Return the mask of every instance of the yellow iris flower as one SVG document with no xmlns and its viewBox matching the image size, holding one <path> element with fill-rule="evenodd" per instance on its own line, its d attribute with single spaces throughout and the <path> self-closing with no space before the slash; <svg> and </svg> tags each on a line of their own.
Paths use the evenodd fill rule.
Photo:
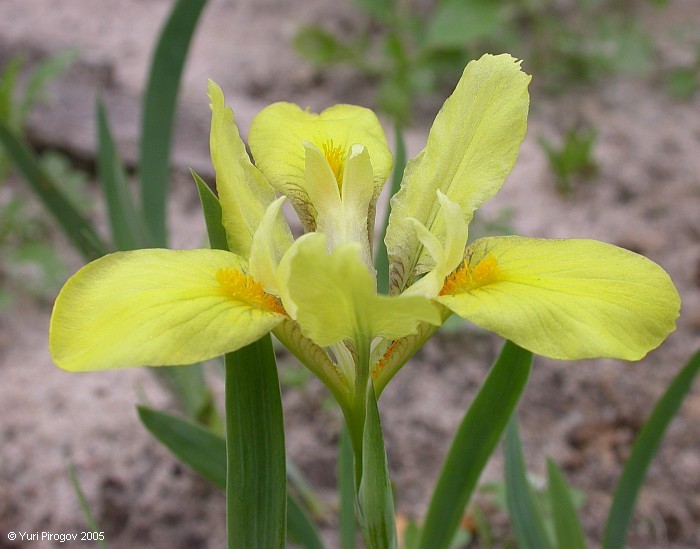
<svg viewBox="0 0 700 549">
<path fill-rule="evenodd" d="M 512 57 L 487 55 L 467 66 L 452 96 L 448 98 L 433 124 L 425 149 L 407 164 L 400 192 L 394 197 L 386 239 L 390 262 L 391 296 L 377 295 L 372 246 L 376 201 L 394 163 L 380 124 L 370 109 L 341 104 L 315 115 L 289 103 L 276 103 L 261 111 L 252 123 L 248 141 L 255 164 L 249 159 L 221 90 L 211 82 L 209 88 L 212 109 L 211 152 L 230 252 L 218 250 L 140 250 L 110 254 L 84 267 L 68 281 L 56 300 L 51 322 L 50 347 L 55 364 L 70 371 L 193 363 L 239 349 L 271 331 L 327 385 L 342 405 L 352 402 L 359 368 L 372 375 L 377 395 L 396 372 L 453 312 L 534 352 L 555 358 L 614 357 L 631 360 L 641 358 L 673 332 L 681 301 L 668 275 L 652 261 L 621 248 L 591 240 L 545 240 L 515 237 L 483 238 L 467 247 L 468 226 L 475 210 L 495 194 L 514 165 L 526 128 L 529 79 Z M 299 216 L 306 234 L 294 241 L 280 208 L 287 198 Z"/>
</svg>

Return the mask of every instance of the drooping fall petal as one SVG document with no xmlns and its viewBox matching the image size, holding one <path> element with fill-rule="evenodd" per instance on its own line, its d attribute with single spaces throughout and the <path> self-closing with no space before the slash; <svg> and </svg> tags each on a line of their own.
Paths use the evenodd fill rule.
<svg viewBox="0 0 700 549">
<path fill-rule="evenodd" d="M 468 248 L 465 261 L 447 280 L 438 301 L 459 315 L 486 329 L 493 331 L 535 353 L 557 359 L 577 359 L 603 357 L 637 360 L 656 347 L 675 329 L 675 321 L 679 314 L 680 298 L 670 278 L 663 269 L 647 258 L 615 246 L 592 240 L 551 240 L 516 237 L 493 237 L 478 240 Z"/>
<path fill-rule="evenodd" d="M 453 202 L 458 203 L 468 223 L 471 219 L 474 211 L 498 191 L 515 163 L 520 145 L 525 135 L 529 99 L 527 88 L 531 77 L 520 70 L 519 62 L 507 54 L 496 56 L 488 55 L 468 64 L 453 94 L 445 102 L 432 125 L 425 149 L 407 164 L 401 189 L 392 199 L 392 211 L 385 241 L 387 245 L 390 261 L 392 293 L 400 293 L 410 284 L 414 276 L 430 270 L 434 265 L 434 259 L 420 246 L 419 237 L 411 226 L 410 218 L 417 220 L 442 241 L 445 237 L 446 228 L 435 193 L 439 189 Z"/>
<path fill-rule="evenodd" d="M 85 371 L 140 366 L 182 365 L 212 358 L 240 348 L 258 339 L 277 325 L 286 317 L 278 299 L 264 292 L 261 285 L 245 274 L 245 262 L 235 254 L 219 250 L 203 250 L 181 251 L 150 249 L 110 254 L 83 267 L 66 284 L 56 300 L 50 326 L 50 349 L 54 362 L 62 368 L 71 371 Z"/>
</svg>

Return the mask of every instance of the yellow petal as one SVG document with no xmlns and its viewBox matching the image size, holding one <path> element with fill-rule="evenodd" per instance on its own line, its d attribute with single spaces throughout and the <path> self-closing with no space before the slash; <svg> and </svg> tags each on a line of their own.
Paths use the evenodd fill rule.
<svg viewBox="0 0 700 549">
<path fill-rule="evenodd" d="M 391 297 L 377 295 L 374 280 L 360 259 L 357 244 L 348 244 L 337 247 L 328 255 L 325 235 L 318 233 L 310 233 L 297 240 L 283 259 L 280 269 L 286 271 L 288 296 L 283 296 L 285 307 L 300 325 L 302 333 L 323 347 L 345 340 L 371 339 L 378 336 L 393 339 L 416 333 L 419 323 L 426 322 L 437 325 L 442 321 L 438 309 L 427 299 L 420 296 L 403 296 Z"/>
<path fill-rule="evenodd" d="M 250 254 L 249 265 L 250 274 L 263 285 L 266 291 L 279 295 L 278 265 L 284 252 L 289 248 L 293 240 L 291 234 L 287 231 L 276 231 L 275 229 L 280 221 L 286 225 L 281 209 L 286 197 L 279 197 L 269 205 L 253 237 Z"/>
<path fill-rule="evenodd" d="M 306 142 L 305 184 L 310 199 L 316 210 L 316 231 L 326 234 L 329 251 L 342 244 L 354 242 L 360 244 L 361 258 L 370 272 L 374 273 L 370 228 L 368 220 L 371 210 L 371 203 L 373 199 L 372 170 L 367 149 L 360 145 L 352 145 L 343 169 L 344 183 L 340 190 L 334 175 L 322 152 L 311 143 Z"/>
<path fill-rule="evenodd" d="M 400 292 L 410 285 L 414 276 L 430 270 L 435 264 L 433 258 L 422 248 L 418 236 L 410 225 L 409 218 L 416 219 L 444 242 L 446 229 L 435 191 L 440 190 L 452 201 L 459 205 L 468 223 L 472 219 L 473 212 L 497 192 L 515 163 L 520 145 L 525 135 L 529 98 L 527 88 L 531 78 L 520 70 L 519 63 L 509 55 L 485 56 L 468 64 L 453 94 L 446 100 L 431 129 L 425 149 L 408 163 L 400 191 L 391 199 L 392 210 L 386 238 L 391 267 L 392 294 Z"/>
<path fill-rule="evenodd" d="M 370 158 L 373 175 L 373 195 L 375 201 L 388 177 L 393 163 L 393 158 L 386 142 L 386 136 L 375 114 L 370 109 L 349 105 L 336 105 L 316 115 L 293 104 L 279 102 L 266 107 L 254 118 L 249 134 L 249 144 L 256 164 L 277 191 L 289 198 L 308 232 L 315 228 L 316 210 L 310 200 L 304 181 L 306 157 L 304 142 L 311 142 L 319 151 L 323 151 L 330 166 L 338 178 L 352 145 L 360 144 L 366 147 Z"/>
<path fill-rule="evenodd" d="M 268 206 L 275 198 L 275 192 L 262 174 L 251 162 L 239 134 L 232 109 L 225 106 L 223 91 L 210 79 L 209 84 L 209 97 L 211 102 L 212 116 L 210 139 L 210 151 L 216 174 L 217 189 L 222 209 L 222 222 L 226 231 L 229 249 L 247 259 L 249 255 L 253 236 Z M 275 230 L 281 240 L 289 229 L 282 218 L 276 223 Z"/>
<path fill-rule="evenodd" d="M 573 359 L 607 357 L 636 360 L 658 346 L 675 327 L 675 321 L 679 314 L 680 298 L 670 278 L 663 269 L 649 259 L 618 247 L 592 240 L 548 240 L 517 237 L 494 237 L 478 240 L 468 248 L 466 262 L 448 278 L 438 301 L 459 315 L 486 329 L 491 330 L 535 353 L 557 359 Z"/>
<path fill-rule="evenodd" d="M 459 205 L 453 202 L 438 190 L 437 194 L 446 228 L 445 239 L 443 243 L 421 223 L 417 220 L 410 218 L 419 239 L 432 258 L 435 266 L 418 281 L 408 288 L 402 295 L 423 295 L 431 298 L 437 296 L 443 286 L 444 280 L 461 262 L 468 239 L 468 227 Z"/>
<path fill-rule="evenodd" d="M 278 300 L 262 292 L 262 287 L 244 274 L 245 264 L 241 258 L 231 253 L 219 250 L 180 251 L 153 249 L 114 253 L 90 263 L 69 279 L 56 300 L 50 325 L 50 350 L 54 361 L 59 367 L 71 371 L 87 371 L 137 366 L 183 365 L 212 358 L 242 347 L 260 338 L 285 318 Z"/>
</svg>

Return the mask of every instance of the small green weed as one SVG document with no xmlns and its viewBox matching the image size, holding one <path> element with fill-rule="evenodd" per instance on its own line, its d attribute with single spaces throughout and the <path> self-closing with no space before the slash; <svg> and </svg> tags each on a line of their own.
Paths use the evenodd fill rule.
<svg viewBox="0 0 700 549">
<path fill-rule="evenodd" d="M 689 100 L 697 91 L 700 84 L 700 63 L 696 60 L 695 66 L 680 67 L 672 70 L 666 76 L 666 84 L 669 91 L 673 97 L 682 100 Z"/>
<path fill-rule="evenodd" d="M 597 135 L 595 130 L 591 128 L 571 128 L 566 133 L 562 142 L 558 145 L 552 143 L 544 138 L 540 138 L 539 142 L 546 154 L 552 171 L 556 179 L 556 188 L 562 194 L 566 195 L 571 193 L 577 183 L 591 178 L 597 171 L 597 164 L 594 157 L 594 148 Z"/>
</svg>

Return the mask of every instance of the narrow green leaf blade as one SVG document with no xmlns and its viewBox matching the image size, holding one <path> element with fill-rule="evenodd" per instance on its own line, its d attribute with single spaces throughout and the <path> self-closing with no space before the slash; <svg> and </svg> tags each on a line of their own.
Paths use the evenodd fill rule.
<svg viewBox="0 0 700 549">
<path fill-rule="evenodd" d="M 224 438 L 184 418 L 143 406 L 137 407 L 140 420 L 149 432 L 181 461 L 222 490 L 226 488 L 226 443 Z M 315 527 L 304 510 L 290 495 L 287 501 L 289 511 L 288 520 L 289 533 L 300 543 L 310 549 L 321 547 L 318 534 Z"/>
<path fill-rule="evenodd" d="M 300 469 L 289 459 L 287 459 L 286 467 L 287 471 L 288 491 L 296 496 L 301 504 L 308 510 L 311 516 L 318 518 L 326 518 L 328 510 L 326 506 L 319 498 Z"/>
<path fill-rule="evenodd" d="M 548 473 L 548 489 L 555 529 L 558 548 L 585 549 L 586 545 L 585 535 L 574 504 L 571 497 L 567 482 L 562 472 L 553 460 L 547 459 Z"/>
<path fill-rule="evenodd" d="M 144 103 L 140 150 L 140 170 L 142 205 L 146 221 L 156 246 L 165 246 L 167 242 L 166 213 L 166 204 L 169 173 L 169 163 L 175 111 L 181 75 L 191 40 L 200 15 L 207 0 L 178 0 L 173 9 L 162 31 L 154 53 Z"/>
<path fill-rule="evenodd" d="M 407 159 L 405 142 L 401 126 L 397 123 L 394 128 L 396 148 L 394 166 L 392 174 L 390 192 L 387 203 L 387 208 L 380 227 L 378 246 L 375 255 L 375 268 L 377 272 L 377 291 L 381 294 L 388 294 L 389 290 L 389 264 L 387 248 L 384 240 L 391 211 L 390 199 L 399 191 Z"/>
<path fill-rule="evenodd" d="M 547 536 L 542 518 L 534 502 L 527 477 L 517 426 L 516 416 L 513 415 L 506 430 L 504 449 L 505 459 L 505 473 L 506 501 L 510 519 L 518 546 L 524 549 L 546 549 L 552 546 Z"/>
<path fill-rule="evenodd" d="M 235 352 L 226 355 L 226 402 L 227 484 L 226 488 L 228 544 L 230 549 L 245 547 L 265 549 L 284 547 L 286 519 L 286 470 L 283 421 L 280 390 L 271 338 L 269 334 L 256 342 Z"/>
<path fill-rule="evenodd" d="M 421 536 L 420 549 L 437 549 L 448 548 L 483 469 L 494 450 L 520 397 L 529 377 L 532 363 L 532 354 L 507 340 L 500 355 L 461 423 L 446 458 L 431 500 Z"/>
<path fill-rule="evenodd" d="M 86 260 L 92 260 L 108 253 L 108 246 L 101 240 L 88 220 L 84 218 L 43 170 L 35 153 L 2 122 L 0 122 L 0 143 L 32 189 L 55 218 L 67 236 L 81 253 Z"/>
<path fill-rule="evenodd" d="M 214 405 L 212 394 L 207 385 L 204 373 L 203 365 L 198 363 L 185 366 L 160 367 L 155 370 L 156 375 L 162 378 L 176 398 L 186 415 L 195 421 L 211 428 L 215 427 L 222 428 L 222 422 Z"/>
<path fill-rule="evenodd" d="M 372 383 L 368 383 L 367 410 L 363 434 L 362 465 L 362 476 L 358 492 L 358 506 L 359 520 L 366 544 L 370 547 L 391 549 L 397 547 L 393 494 L 389 476 L 387 459 L 385 450 L 376 398 Z"/>
<path fill-rule="evenodd" d="M 98 135 L 98 148 L 97 169 L 103 194 L 107 208 L 113 241 L 119 250 L 131 250 L 147 246 L 148 242 L 145 231 L 145 226 L 138 222 L 143 222 L 141 215 L 137 212 L 129 189 L 127 176 L 123 165 L 119 158 L 109 125 L 103 101 L 98 97 L 96 104 L 96 112 Z"/>
<path fill-rule="evenodd" d="M 140 420 L 153 437 L 167 447 L 178 459 L 218 487 L 224 490 L 226 483 L 226 444 L 224 439 L 199 425 L 180 417 L 143 406 L 138 406 L 137 409 Z"/>
<path fill-rule="evenodd" d="M 13 108 L 15 97 L 16 87 L 18 76 L 23 64 L 21 56 L 15 56 L 8 61 L 4 69 L 0 75 L 0 121 L 5 123 L 12 129 L 16 131 L 21 131 L 20 123 L 18 124 L 19 119 L 16 115 Z"/>
<path fill-rule="evenodd" d="M 67 69 L 78 57 L 78 50 L 69 50 L 60 53 L 45 60 L 30 75 L 20 102 L 17 107 L 17 122 L 23 127 L 32 109 L 36 103 L 42 99 L 42 94 L 49 83 Z"/>
<path fill-rule="evenodd" d="M 323 544 L 316 528 L 308 515 L 291 495 L 287 498 L 287 526 L 290 538 L 297 543 L 308 549 L 323 549 Z"/>
<path fill-rule="evenodd" d="M 605 529 L 603 541 L 603 549 L 616 549 L 624 547 L 628 529 L 638 494 L 644 481 L 649 466 L 656 453 L 667 428 L 679 409 L 684 398 L 691 388 L 696 375 L 700 369 L 700 352 L 697 352 L 676 376 L 660 399 L 638 435 L 617 485 Z"/>
<path fill-rule="evenodd" d="M 355 489 L 352 444 L 347 426 L 344 421 L 341 433 L 339 446 L 338 467 L 338 487 L 340 502 L 340 514 L 339 518 L 340 526 L 340 541 L 342 549 L 356 549 L 356 543 Z"/>
<path fill-rule="evenodd" d="M 202 207 L 209 238 L 211 249 L 229 250 L 225 230 L 222 223 L 222 211 L 220 203 L 218 199 L 213 192 L 197 173 L 191 170 L 191 173 L 196 183 Z"/>
<path fill-rule="evenodd" d="M 68 467 L 68 471 L 73 489 L 78 499 L 79 505 L 86 520 L 88 526 L 91 531 L 96 534 L 101 534 L 104 536 L 98 525 L 90 508 L 81 486 L 74 466 L 71 463 Z M 106 549 L 107 546 L 105 540 L 96 538 L 95 541 L 100 549 Z"/>
</svg>

